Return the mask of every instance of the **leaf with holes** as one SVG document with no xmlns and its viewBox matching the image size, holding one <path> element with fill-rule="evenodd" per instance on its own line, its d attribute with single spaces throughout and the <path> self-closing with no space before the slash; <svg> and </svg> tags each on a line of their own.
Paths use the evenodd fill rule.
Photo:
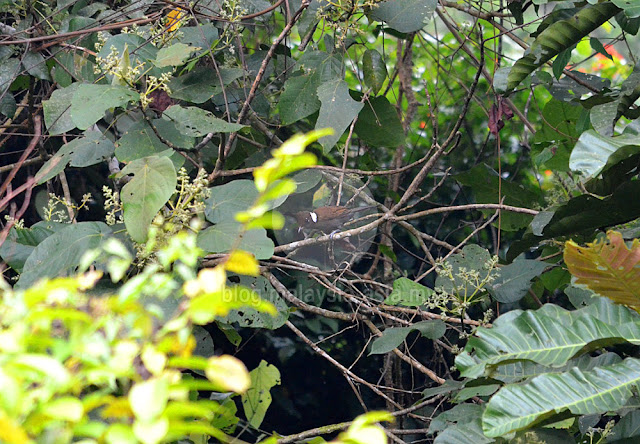
<svg viewBox="0 0 640 444">
<path fill-rule="evenodd" d="M 173 105 L 165 110 L 163 115 L 174 123 L 179 132 L 187 136 L 194 137 L 199 137 L 207 135 L 209 133 L 226 133 L 239 131 L 244 125 L 233 123 L 217 118 L 213 113 L 197 107 L 184 107 L 177 105 Z"/>
<path fill-rule="evenodd" d="M 177 183 L 177 175 L 173 164 L 168 157 L 152 156 L 135 160 L 124 167 L 119 176 L 133 174 L 133 178 L 122 188 L 121 197 L 123 205 L 125 225 L 132 239 L 137 242 L 141 243 L 146 241 L 149 227 L 155 216 L 173 194 Z"/>
<path fill-rule="evenodd" d="M 630 306 L 637 310 L 640 310 L 640 268 L 638 264 L 640 260 L 640 241 L 635 238 L 630 249 L 626 245 L 622 236 L 619 232 L 609 231 L 606 239 L 598 240 L 582 248 L 572 241 L 565 242 L 564 260 L 571 274 L 577 278 L 576 283 L 581 284 L 617 303 Z"/>
</svg>

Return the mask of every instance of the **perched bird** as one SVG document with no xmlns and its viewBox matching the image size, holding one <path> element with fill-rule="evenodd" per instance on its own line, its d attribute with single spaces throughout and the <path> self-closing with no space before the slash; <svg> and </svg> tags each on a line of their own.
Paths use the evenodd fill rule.
<svg viewBox="0 0 640 444">
<path fill-rule="evenodd" d="M 298 231 L 305 229 L 312 229 L 327 233 L 339 230 L 348 222 L 352 219 L 355 214 L 375 208 L 375 206 L 367 206 L 351 208 L 343 206 L 323 206 L 310 211 L 301 211 L 293 214 L 299 226 Z"/>
</svg>

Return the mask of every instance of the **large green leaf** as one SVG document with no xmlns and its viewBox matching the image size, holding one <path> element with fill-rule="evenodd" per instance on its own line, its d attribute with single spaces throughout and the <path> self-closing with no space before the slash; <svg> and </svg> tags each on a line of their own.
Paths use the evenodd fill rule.
<svg viewBox="0 0 640 444">
<path fill-rule="evenodd" d="M 177 176 L 173 163 L 167 156 L 152 156 L 135 160 L 125 166 L 119 174 L 121 176 L 132 174 L 133 178 L 122 188 L 121 197 L 123 205 L 123 215 L 126 228 L 133 240 L 140 243 L 146 241 L 149 227 L 152 221 L 158 212 L 166 203 L 176 190 Z"/>
<path fill-rule="evenodd" d="M 192 137 L 199 137 L 207 135 L 209 133 L 225 133 L 238 131 L 244 127 L 244 125 L 233 123 L 217 118 L 213 113 L 197 107 L 184 107 L 177 105 L 173 105 L 165 110 L 163 115 L 174 123 L 176 127 L 182 134 Z"/>
<path fill-rule="evenodd" d="M 269 259 L 273 255 L 275 246 L 272 240 L 267 235 L 265 228 L 256 228 L 243 232 L 241 223 L 227 220 L 219 223 L 200 232 L 197 241 L 199 247 L 208 252 L 213 253 L 224 253 L 228 252 L 235 247 L 251 253 L 255 255 L 257 259 Z"/>
<path fill-rule="evenodd" d="M 64 145 L 44 164 L 36 175 L 39 179 L 38 184 L 44 183 L 62 172 L 67 165 L 75 167 L 86 167 L 106 160 L 113 155 L 115 149 L 114 144 L 99 131 L 87 131 L 83 137 L 75 139 Z"/>
<path fill-rule="evenodd" d="M 169 82 L 170 96 L 174 98 L 198 104 L 203 103 L 222 92 L 224 86 L 243 76 L 244 72 L 241 68 L 220 68 L 217 73 L 209 67 L 198 67 L 188 73 L 174 78 Z M 222 85 L 218 76 L 218 72 L 222 81 Z"/>
<path fill-rule="evenodd" d="M 122 135 L 120 139 L 116 141 L 115 155 L 120 162 L 127 162 L 161 153 L 169 149 L 157 136 L 147 122 L 143 120 L 135 123 L 128 128 Z"/>
<path fill-rule="evenodd" d="M 619 232 L 609 231 L 606 239 L 598 240 L 584 247 L 580 247 L 572 241 L 565 242 L 564 260 L 570 272 L 576 279 L 575 284 L 586 286 L 593 291 L 612 300 L 617 303 L 630 306 L 637 310 L 640 309 L 640 260 L 640 243 L 639 239 L 634 239 L 631 249 L 627 247 L 622 236 Z"/>
<path fill-rule="evenodd" d="M 242 402 L 245 414 L 250 424 L 254 427 L 258 428 L 262 422 L 269 406 L 272 400 L 270 389 L 276 385 L 280 385 L 281 382 L 279 369 L 263 360 L 257 368 L 250 372 L 251 382 L 251 387 L 246 393 L 242 395 Z"/>
<path fill-rule="evenodd" d="M 230 324 L 236 324 L 241 327 L 256 328 L 264 328 L 274 330 L 284 325 L 289 316 L 289 310 L 285 301 L 279 296 L 277 292 L 271 285 L 266 278 L 260 276 L 256 278 L 245 276 L 240 276 L 240 284 L 251 289 L 260 295 L 263 300 L 270 302 L 275 306 L 277 312 L 276 316 L 249 306 L 244 307 L 241 309 L 233 309 L 224 317 L 220 317 L 216 320 Z"/>
<path fill-rule="evenodd" d="M 21 271 L 27 259 L 33 251 L 42 241 L 56 232 L 67 227 L 67 224 L 45 221 L 41 221 L 28 228 L 18 229 L 14 227 L 10 230 L 7 237 L 0 247 L 0 256 L 5 263 L 15 270 L 19 272 Z"/>
<path fill-rule="evenodd" d="M 384 303 L 391 305 L 400 305 L 414 307 L 418 307 L 425 304 L 434 293 L 433 290 L 405 277 L 402 277 L 395 280 L 393 284 L 393 290 L 385 300 Z"/>
<path fill-rule="evenodd" d="M 80 222 L 66 227 L 47 237 L 41 242 L 37 246 L 25 261 L 23 270 L 19 280 L 16 284 L 16 288 L 27 289 L 41 278 L 58 276 L 75 273 L 82 257 L 88 250 L 99 246 L 111 233 L 111 228 L 102 222 Z"/>
<path fill-rule="evenodd" d="M 333 81 L 327 82 L 318 87 L 317 93 L 321 103 L 322 103 L 316 125 L 316 129 L 332 128 L 335 134 L 322 137 L 319 141 L 325 151 L 330 150 L 336 143 L 358 114 L 363 107 L 363 104 L 352 99 L 349 93 L 349 89 L 347 84 L 344 80 L 338 79 Z"/>
<path fill-rule="evenodd" d="M 615 5 L 624 10 L 625 15 L 629 18 L 635 18 L 640 17 L 640 0 L 611 0 Z"/>
<path fill-rule="evenodd" d="M 616 163 L 622 159 L 611 157 L 621 148 L 628 145 L 633 145 L 637 147 L 638 152 L 640 152 L 639 140 L 637 136 L 624 134 L 616 137 L 610 137 L 601 135 L 593 130 L 588 130 L 581 134 L 571 154 L 569 165 L 572 171 L 576 171 L 582 173 L 587 179 L 598 176 L 607 163 Z"/>
<path fill-rule="evenodd" d="M 75 93 L 81 84 L 79 83 L 74 83 L 65 88 L 55 90 L 52 94 L 49 100 L 43 100 L 43 108 L 45 124 L 50 135 L 54 135 L 61 134 L 76 128 L 76 126 L 71 117 L 71 104 Z"/>
<path fill-rule="evenodd" d="M 550 264 L 543 262 L 521 258 L 519 258 L 511 264 L 500 268 L 496 278 L 488 287 L 491 294 L 498 302 L 507 303 L 515 302 L 524 297 L 531 286 L 531 280 L 541 274 Z"/>
<path fill-rule="evenodd" d="M 295 66 L 304 70 L 301 75 L 291 77 L 285 83 L 279 102 L 279 110 L 283 125 L 293 123 L 318 111 L 322 105 L 317 96 L 317 89 L 322 83 L 342 77 L 341 60 L 334 55 L 321 51 L 306 51 Z"/>
<path fill-rule="evenodd" d="M 612 2 L 603 2 L 598 4 L 584 6 L 572 17 L 566 20 L 557 21 L 542 31 L 522 58 L 517 61 L 510 71 L 508 78 L 507 91 L 512 91 L 531 73 L 546 62 L 566 49 L 576 44 L 583 38 L 606 22 L 621 10 Z"/>
<path fill-rule="evenodd" d="M 576 415 L 604 413 L 622 408 L 640 384 L 640 359 L 628 358 L 622 362 L 584 372 L 576 367 L 565 373 L 540 375 L 524 383 L 508 385 L 504 387 L 490 399 L 483 415 L 483 432 L 490 437 L 498 437 L 514 431 L 525 429 L 536 422 L 567 410 Z"/>
<path fill-rule="evenodd" d="M 404 131 L 396 110 L 389 102 L 386 97 L 375 97 L 366 101 L 363 108 L 360 112 L 354 129 L 360 138 L 368 145 L 378 147 L 394 147 L 405 143 L 405 136 Z"/>
<path fill-rule="evenodd" d="M 210 195 L 205 201 L 205 215 L 208 221 L 215 224 L 224 221 L 235 221 L 235 214 L 242 211 L 246 211 L 249 207 L 255 203 L 258 197 L 258 192 L 253 181 L 249 180 L 235 180 L 226 184 L 210 188 Z"/>
<path fill-rule="evenodd" d="M 164 47 L 159 50 L 154 64 L 159 67 L 178 66 L 183 64 L 197 48 L 183 43 L 176 43 L 166 47 Z"/>
<path fill-rule="evenodd" d="M 547 366 L 559 367 L 566 364 L 568 360 L 593 348 L 624 342 L 640 345 L 640 316 L 629 308 L 615 304 L 605 298 L 599 298 L 596 302 L 579 310 L 569 311 L 552 304 L 546 304 L 537 311 L 526 311 L 514 310 L 499 317 L 491 328 L 479 327 L 475 335 L 469 340 L 464 352 L 456 358 L 456 364 L 463 377 L 478 377 L 482 375 L 491 375 L 496 367 L 518 360 L 526 360 Z"/>
<path fill-rule="evenodd" d="M 436 8 L 437 0 L 389 0 L 378 4 L 371 12 L 370 15 L 373 19 L 385 22 L 390 27 L 400 32 L 407 33 L 418 31 L 424 27 L 426 23 L 430 19 Z"/>
<path fill-rule="evenodd" d="M 111 108 L 120 107 L 126 107 L 129 102 L 135 101 L 139 100 L 139 93 L 127 87 L 114 85 L 86 84 L 81 84 L 78 87 L 71 101 L 71 118 L 73 122 L 79 129 L 84 130 L 88 128 L 99 120 L 104 117 L 106 111 Z"/>
<path fill-rule="evenodd" d="M 387 67 L 380 53 L 374 49 L 368 49 L 363 55 L 363 72 L 365 84 L 371 89 L 373 94 L 377 94 L 382 87 L 384 82 L 388 76 Z"/>
</svg>

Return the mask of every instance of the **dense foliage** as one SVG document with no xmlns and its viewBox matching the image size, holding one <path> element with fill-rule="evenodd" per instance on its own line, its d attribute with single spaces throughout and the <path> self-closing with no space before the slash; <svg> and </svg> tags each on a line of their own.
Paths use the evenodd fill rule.
<svg viewBox="0 0 640 444">
<path fill-rule="evenodd" d="M 9 443 L 310 442 L 582 442 L 631 442 L 640 436 L 640 316 L 640 242 L 624 243 L 639 236 L 640 90 L 637 62 L 640 1 L 632 0 L 545 1 L 351 0 L 239 0 L 183 2 L 160 0 L 54 1 L 0 0 L 0 214 L 1 299 L 0 306 L 0 441 Z"/>
</svg>

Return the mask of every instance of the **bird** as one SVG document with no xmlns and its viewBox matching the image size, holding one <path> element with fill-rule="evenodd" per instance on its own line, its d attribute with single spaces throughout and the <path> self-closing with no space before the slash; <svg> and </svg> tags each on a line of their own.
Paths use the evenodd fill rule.
<svg viewBox="0 0 640 444">
<path fill-rule="evenodd" d="M 307 229 L 317 230 L 323 232 L 334 232 L 342 228 L 355 214 L 377 207 L 373 206 L 366 206 L 351 208 L 344 206 L 323 206 L 310 211 L 301 211 L 293 214 L 299 227 L 298 232 Z"/>
</svg>

